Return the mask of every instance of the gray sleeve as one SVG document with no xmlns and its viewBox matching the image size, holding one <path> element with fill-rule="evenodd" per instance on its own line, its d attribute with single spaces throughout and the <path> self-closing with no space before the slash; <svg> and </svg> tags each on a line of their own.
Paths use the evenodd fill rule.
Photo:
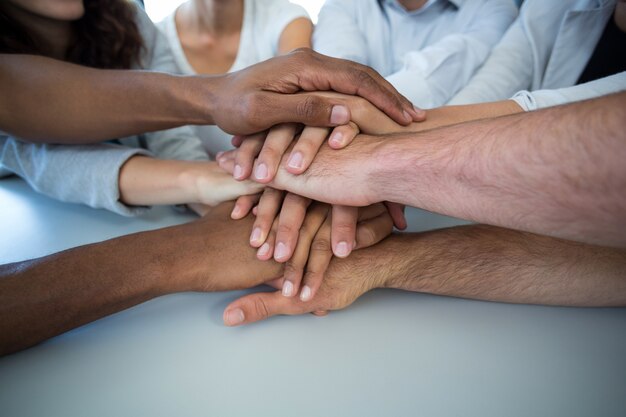
<svg viewBox="0 0 626 417">
<path fill-rule="evenodd" d="M 131 207 L 119 202 L 119 174 L 121 166 L 133 155 L 150 155 L 145 150 L 110 144 L 87 145 L 77 146 L 38 144 L 29 144 L 7 136 L 0 136 L 0 171 L 11 172 L 23 178 L 35 191 L 64 202 L 79 203 L 95 208 L 103 208 L 127 216 L 136 215 L 146 211 L 148 207 Z"/>
</svg>

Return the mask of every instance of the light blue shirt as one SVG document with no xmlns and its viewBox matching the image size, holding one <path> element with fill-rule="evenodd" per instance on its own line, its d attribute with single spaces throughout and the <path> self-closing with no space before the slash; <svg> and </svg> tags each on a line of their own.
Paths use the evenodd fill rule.
<svg viewBox="0 0 626 417">
<path fill-rule="evenodd" d="M 575 84 L 589 61 L 607 23 L 615 9 L 616 0 L 526 0 L 522 5 L 519 16 L 494 49 L 484 64 L 470 81 L 448 104 L 459 105 L 504 100 L 514 95 L 515 101 L 526 111 L 592 98 L 626 89 L 626 72 L 580 85 Z"/>
<path fill-rule="evenodd" d="M 314 34 L 314 49 L 326 55 L 348 59 L 370 66 L 387 78 L 396 88 L 416 105 L 425 108 L 437 107 L 444 104 L 467 83 L 477 69 L 489 55 L 491 49 L 500 39 L 517 15 L 517 8 L 512 0 L 429 0 L 420 10 L 408 11 L 396 0 L 328 0 L 321 10 Z"/>
</svg>

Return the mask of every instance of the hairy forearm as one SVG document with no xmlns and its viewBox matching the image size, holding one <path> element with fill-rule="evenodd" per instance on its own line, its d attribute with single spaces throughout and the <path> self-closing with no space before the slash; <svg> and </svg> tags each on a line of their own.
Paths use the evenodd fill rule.
<svg viewBox="0 0 626 417">
<path fill-rule="evenodd" d="M 371 179 L 384 199 L 398 202 L 453 216 L 510 228 L 603 245 L 626 246 L 624 223 L 626 219 L 626 150 L 623 137 L 626 130 L 626 92 L 603 98 L 526 114 L 467 123 L 416 134 L 407 134 L 396 139 L 382 142 L 377 152 L 381 161 Z"/>
<path fill-rule="evenodd" d="M 606 248 L 484 225 L 458 227 L 417 234 L 403 234 L 391 236 L 382 248 L 391 257 L 394 268 L 388 272 L 386 286 L 405 290 L 459 297 L 502 302 L 574 306 L 626 306 L 626 251 L 612 248 Z"/>
<path fill-rule="evenodd" d="M 187 124 L 211 124 L 211 92 L 214 79 L 210 77 L 181 77 L 155 72 L 92 69 L 38 56 L 3 54 L 0 58 L 0 81 L 3 97 L 0 103 L 0 129 L 22 139 L 37 142 L 72 143 L 91 143 L 112 138 L 165 129 Z"/>
</svg>

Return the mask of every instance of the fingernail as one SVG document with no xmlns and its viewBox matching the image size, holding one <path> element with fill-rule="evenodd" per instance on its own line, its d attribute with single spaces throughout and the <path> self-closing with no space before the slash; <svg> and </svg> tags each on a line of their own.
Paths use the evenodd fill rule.
<svg viewBox="0 0 626 417">
<path fill-rule="evenodd" d="M 331 136 L 329 140 L 330 144 L 337 147 L 342 145 L 343 134 L 340 132 L 334 132 Z"/>
<path fill-rule="evenodd" d="M 268 171 L 267 166 L 265 163 L 261 163 L 256 167 L 255 172 L 255 176 L 256 178 L 261 180 L 266 179 L 268 175 Z"/>
<path fill-rule="evenodd" d="M 414 120 L 413 119 L 413 117 L 405 110 L 403 111 L 403 115 L 405 119 L 405 120 L 410 121 Z"/>
<path fill-rule="evenodd" d="M 422 109 L 417 107 L 418 106 L 413 106 L 414 111 L 416 112 L 419 117 L 424 116 L 426 114 L 425 110 Z"/>
<path fill-rule="evenodd" d="M 224 152 L 221 151 L 215 154 L 217 155 L 215 156 L 216 160 L 218 160 L 223 156 Z"/>
<path fill-rule="evenodd" d="M 266 256 L 269 253 L 270 249 L 270 245 L 267 243 L 265 243 L 258 249 L 257 254 L 257 255 L 262 257 Z"/>
<path fill-rule="evenodd" d="M 253 243 L 257 242 L 261 240 L 261 236 L 262 234 L 261 229 L 257 227 L 256 229 L 255 227 L 250 237 L 250 242 Z"/>
<path fill-rule="evenodd" d="M 299 152 L 295 152 L 295 153 L 291 155 L 288 164 L 288 166 L 292 168 L 299 169 L 302 167 L 303 159 L 303 155 Z"/>
<path fill-rule="evenodd" d="M 231 213 L 231 217 L 235 217 L 239 216 L 241 210 L 239 206 L 237 205 L 235 205 Z"/>
<path fill-rule="evenodd" d="M 332 107 L 330 122 L 335 125 L 341 125 L 345 124 L 349 122 L 349 114 L 348 109 L 344 106 L 340 105 L 336 105 Z"/>
<path fill-rule="evenodd" d="M 276 245 L 275 250 L 275 257 L 277 260 L 288 257 L 288 249 L 286 245 L 282 242 L 280 242 Z"/>
<path fill-rule="evenodd" d="M 335 255 L 339 257 L 344 257 L 348 256 L 349 252 L 349 247 L 347 242 L 343 241 L 342 241 L 337 244 L 337 245 L 335 249 Z"/>
<path fill-rule="evenodd" d="M 293 294 L 294 289 L 293 284 L 289 281 L 285 281 L 283 285 L 282 294 L 283 296 L 287 297 L 291 297 Z"/>
<path fill-rule="evenodd" d="M 300 297 L 301 300 L 306 302 L 307 300 L 308 302 L 311 298 L 311 290 L 309 286 L 304 286 L 302 289 Z"/>
<path fill-rule="evenodd" d="M 245 318 L 244 312 L 240 308 L 236 308 L 226 312 L 225 315 L 224 319 L 226 324 L 230 326 L 236 325 L 240 324 L 244 322 Z"/>
<path fill-rule="evenodd" d="M 235 178 L 239 178 L 242 177 L 243 173 L 243 170 L 241 166 L 237 165 L 235 165 L 233 174 Z"/>
</svg>

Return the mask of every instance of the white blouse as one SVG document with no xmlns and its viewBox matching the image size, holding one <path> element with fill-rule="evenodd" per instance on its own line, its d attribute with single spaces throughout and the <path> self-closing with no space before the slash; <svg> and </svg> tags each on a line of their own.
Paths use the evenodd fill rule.
<svg viewBox="0 0 626 417">
<path fill-rule="evenodd" d="M 243 20 L 237 57 L 228 72 L 234 72 L 278 55 L 280 36 L 288 24 L 301 17 L 309 18 L 305 9 L 286 0 L 245 0 Z M 175 20 L 176 11 L 157 24 L 157 25 L 165 35 L 173 52 L 176 61 L 183 74 L 192 75 L 197 73 L 188 62 L 178 36 Z M 205 148 L 213 158 L 217 152 L 232 149 L 231 141 L 232 135 L 224 132 L 216 126 L 195 126 L 196 133 L 201 139 Z"/>
</svg>

